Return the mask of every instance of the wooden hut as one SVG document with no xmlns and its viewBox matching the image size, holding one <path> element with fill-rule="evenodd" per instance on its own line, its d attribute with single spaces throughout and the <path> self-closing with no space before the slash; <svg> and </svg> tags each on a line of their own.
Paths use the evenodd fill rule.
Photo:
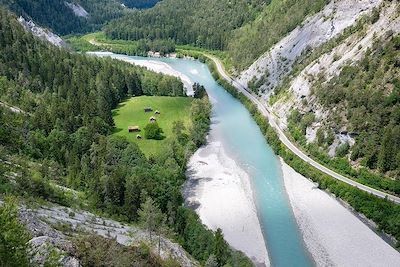
<svg viewBox="0 0 400 267">
<path fill-rule="evenodd" d="M 140 127 L 138 126 L 128 126 L 128 131 L 129 133 L 136 132 L 140 132 Z"/>
<path fill-rule="evenodd" d="M 150 107 L 146 107 L 144 108 L 144 112 L 148 113 L 146 112 L 151 112 L 154 110 Z"/>
<path fill-rule="evenodd" d="M 136 136 L 137 139 L 142 139 L 142 136 L 138 134 Z"/>
<path fill-rule="evenodd" d="M 158 111 L 157 109 L 155 112 L 156 115 L 159 115 L 160 113 L 159 109 Z"/>
<path fill-rule="evenodd" d="M 152 122 L 156 122 L 156 118 L 153 116 L 151 117 L 150 117 L 149 121 Z"/>
</svg>

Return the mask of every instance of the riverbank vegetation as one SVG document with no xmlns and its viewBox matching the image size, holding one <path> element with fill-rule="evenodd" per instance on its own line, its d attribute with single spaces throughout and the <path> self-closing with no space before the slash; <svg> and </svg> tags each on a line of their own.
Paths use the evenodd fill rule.
<svg viewBox="0 0 400 267">
<path fill-rule="evenodd" d="M 78 206 L 124 222 L 139 223 L 139 208 L 150 196 L 167 219 L 165 225 L 170 231 L 168 236 L 179 243 L 196 259 L 203 265 L 209 258 L 218 257 L 220 267 L 226 263 L 251 265 L 250 261 L 242 254 L 224 246 L 221 242 L 221 236 L 206 228 L 201 222 L 195 212 L 183 206 L 181 187 L 185 179 L 185 170 L 188 157 L 203 143 L 210 124 L 211 107 L 207 96 L 191 101 L 190 118 L 191 124 L 186 131 L 179 127 L 173 131 L 174 137 L 165 144 L 167 153 L 146 157 L 137 145 L 123 137 L 111 135 L 114 125 L 112 111 L 127 96 L 148 94 L 178 96 L 182 94 L 182 83 L 175 78 L 169 78 L 123 62 L 70 53 L 66 50 L 54 47 L 25 32 L 14 16 L 4 9 L 0 9 L 0 102 L 8 104 L 0 106 L 0 195 L 14 195 L 26 199 L 48 201 L 68 206 Z M 70 188 L 83 194 L 69 196 Z M 20 111 L 9 109 L 10 105 L 18 107 Z M 164 87 L 165 91 L 153 90 Z"/>
<path fill-rule="evenodd" d="M 213 76 L 224 88 L 245 105 L 259 126 L 268 143 L 273 149 L 275 153 L 284 159 L 284 161 L 296 171 L 309 179 L 317 183 L 319 188 L 328 192 L 348 203 L 355 211 L 364 215 L 369 219 L 376 223 L 378 227 L 378 231 L 382 231 L 394 237 L 397 241 L 396 247 L 400 248 L 400 219 L 398 215 L 400 214 L 400 206 L 386 199 L 379 198 L 335 179 L 324 173 L 316 169 L 301 159 L 286 147 L 280 140 L 276 132 L 269 124 L 266 119 L 258 110 L 257 106 L 252 103 L 248 98 L 231 85 L 219 74 L 213 61 L 208 58 L 207 63 Z"/>
<path fill-rule="evenodd" d="M 84 35 L 70 35 L 64 37 L 66 41 L 70 46 L 70 47 L 76 51 L 82 52 L 95 51 L 106 51 L 133 56 L 147 56 L 149 51 L 155 52 L 159 52 L 161 56 L 171 53 L 175 52 L 175 43 L 171 40 L 148 40 L 143 39 L 138 41 L 122 40 L 117 40 L 108 38 L 103 32 L 97 32 Z"/>
</svg>

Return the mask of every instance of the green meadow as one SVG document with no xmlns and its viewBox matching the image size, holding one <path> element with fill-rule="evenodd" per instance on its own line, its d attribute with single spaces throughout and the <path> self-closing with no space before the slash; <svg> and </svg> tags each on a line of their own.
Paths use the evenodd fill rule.
<svg viewBox="0 0 400 267">
<path fill-rule="evenodd" d="M 136 54 L 146 54 L 140 49 L 137 41 L 114 40 L 107 38 L 103 32 L 95 32 L 84 35 L 73 35 L 65 36 L 64 38 L 71 47 L 77 51 L 84 52 L 100 50 L 105 50 L 117 53 L 121 53 L 133 55 Z"/>
<path fill-rule="evenodd" d="M 191 125 L 190 118 L 190 110 L 192 98 L 186 97 L 174 97 L 152 96 L 141 96 L 139 97 L 133 97 L 123 102 L 113 111 L 113 115 L 115 126 L 114 135 L 124 136 L 130 141 L 137 143 L 143 152 L 148 156 L 153 154 L 157 154 L 163 151 L 164 144 L 173 136 L 172 129 L 174 121 L 181 120 L 188 129 Z M 153 115 L 156 119 L 158 124 L 163 129 L 165 138 L 162 140 L 149 140 L 145 139 L 144 129 Z M 129 133 L 127 128 L 130 126 L 139 126 L 142 131 Z M 145 112 L 144 107 L 150 107 L 154 110 L 151 112 Z M 161 113 L 156 116 L 155 112 L 157 110 Z M 142 136 L 142 139 L 137 139 L 138 134 Z"/>
</svg>

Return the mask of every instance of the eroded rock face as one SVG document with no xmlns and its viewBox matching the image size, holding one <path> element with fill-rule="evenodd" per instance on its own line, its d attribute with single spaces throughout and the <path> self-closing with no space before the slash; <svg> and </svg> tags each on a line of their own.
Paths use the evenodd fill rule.
<svg viewBox="0 0 400 267">
<path fill-rule="evenodd" d="M 324 108 L 319 102 L 317 98 L 312 91 L 316 77 L 323 77 L 324 81 L 328 81 L 339 74 L 343 67 L 349 64 L 354 64 L 363 58 L 366 52 L 373 44 L 375 39 L 383 38 L 390 32 L 395 34 L 400 32 L 400 17 L 397 13 L 397 3 L 393 2 L 382 7 L 381 13 L 379 19 L 364 30 L 363 34 L 356 32 L 348 37 L 340 43 L 329 52 L 323 54 L 307 66 L 296 76 L 290 82 L 288 88 L 285 88 L 290 95 L 289 99 L 281 99 L 272 106 L 272 110 L 279 116 L 281 128 L 285 128 L 287 124 L 287 119 L 292 109 L 296 109 L 302 112 L 306 113 L 311 109 L 315 115 L 315 122 L 307 129 L 308 135 L 306 135 L 308 142 L 314 142 L 316 131 L 321 127 L 328 124 L 327 120 L 330 113 L 336 111 Z M 335 142 L 329 149 L 329 155 L 333 157 L 338 146 L 345 143 L 354 144 L 354 140 L 350 133 L 347 133 L 344 120 L 343 128 L 337 129 L 335 136 Z"/>
<path fill-rule="evenodd" d="M 304 21 L 303 25 L 299 26 L 279 42 L 265 54 L 262 56 L 247 69 L 239 75 L 238 82 L 247 88 L 249 81 L 255 77 L 257 81 L 268 72 L 268 77 L 260 89 L 267 96 L 285 76 L 289 73 L 296 58 L 302 54 L 305 50 L 317 47 L 340 34 L 346 28 L 354 24 L 359 17 L 372 11 L 373 8 L 381 4 L 382 0 L 338 0 L 332 1 L 320 12 L 309 18 Z"/>
<path fill-rule="evenodd" d="M 19 219 L 27 228 L 33 237 L 28 243 L 29 245 L 29 253 L 31 257 L 31 262 L 39 266 L 43 266 L 50 261 L 56 262 L 65 267 L 77 267 L 81 266 L 78 259 L 70 256 L 74 250 L 74 246 L 72 242 L 68 240 L 68 237 L 61 232 L 55 229 L 50 225 L 40 219 L 34 211 L 21 207 L 19 210 Z"/>
<path fill-rule="evenodd" d="M 280 98 L 272 105 L 271 110 L 278 118 L 278 123 L 283 130 L 287 127 L 287 119 L 293 109 L 297 110 L 303 114 L 311 112 L 315 115 L 315 121 L 307 128 L 306 135 L 307 143 L 315 142 L 317 130 L 323 127 L 329 127 L 329 115 L 336 110 L 330 110 L 324 107 L 313 93 L 316 80 L 321 79 L 328 81 L 339 74 L 344 66 L 355 63 L 362 59 L 366 51 L 371 47 L 376 39 L 383 38 L 390 33 L 395 34 L 400 32 L 400 17 L 398 13 L 398 1 L 370 0 L 336 0 L 329 3 L 322 11 L 307 19 L 298 27 L 290 33 L 247 69 L 239 75 L 237 81 L 246 87 L 249 81 L 264 81 L 259 89 L 259 94 L 265 101 L 269 100 L 270 96 L 279 85 L 288 77 L 288 81 L 282 89 L 285 96 Z M 297 58 L 307 51 L 312 54 L 318 47 L 341 35 L 345 29 L 356 24 L 363 16 L 372 14 L 373 10 L 380 11 L 379 19 L 373 23 L 367 23 L 362 31 L 355 31 L 336 43 L 334 48 L 328 52 L 317 55 L 315 60 L 295 73 L 291 72 Z M 329 155 L 334 156 L 338 146 L 345 143 L 354 144 L 354 138 L 349 134 L 342 134 L 347 130 L 344 116 L 344 121 L 335 132 L 335 142 L 329 149 Z"/>
<path fill-rule="evenodd" d="M 54 45 L 60 47 L 67 47 L 67 45 L 62 38 L 55 34 L 49 30 L 38 26 L 31 20 L 26 20 L 21 15 L 18 19 L 19 23 L 23 26 L 26 31 L 30 32 L 34 35 L 53 44 Z"/>
<path fill-rule="evenodd" d="M 82 17 L 87 18 L 89 15 L 89 13 L 80 5 L 76 3 L 71 3 L 64 1 L 65 5 L 69 7 L 74 13 L 77 17 Z"/>
</svg>

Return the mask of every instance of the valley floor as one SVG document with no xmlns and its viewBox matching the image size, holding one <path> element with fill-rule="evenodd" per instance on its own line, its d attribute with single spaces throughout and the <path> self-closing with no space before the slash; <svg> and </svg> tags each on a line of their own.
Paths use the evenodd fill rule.
<svg viewBox="0 0 400 267">
<path fill-rule="evenodd" d="M 306 245 L 318 266 L 400 266 L 400 254 L 384 241 L 338 201 L 326 193 L 316 188 L 315 184 L 296 172 L 282 161 L 282 169 L 285 187 L 297 222 L 302 233 Z M 188 166 L 188 181 L 184 194 L 188 205 L 195 209 L 204 224 L 213 229 L 221 228 L 227 241 L 235 248 L 241 250 L 254 260 L 269 265 L 269 260 L 252 193 L 248 175 L 227 155 L 218 139 L 209 140 L 208 145 L 198 150 L 191 159 Z"/>
<path fill-rule="evenodd" d="M 314 258 L 318 266 L 400 266 L 400 253 L 393 248 L 382 239 L 352 213 L 331 196 L 316 187 L 316 185 L 295 171 L 281 160 L 283 174 L 285 186 L 297 221 L 303 235 L 304 240 L 308 249 Z"/>
</svg>

